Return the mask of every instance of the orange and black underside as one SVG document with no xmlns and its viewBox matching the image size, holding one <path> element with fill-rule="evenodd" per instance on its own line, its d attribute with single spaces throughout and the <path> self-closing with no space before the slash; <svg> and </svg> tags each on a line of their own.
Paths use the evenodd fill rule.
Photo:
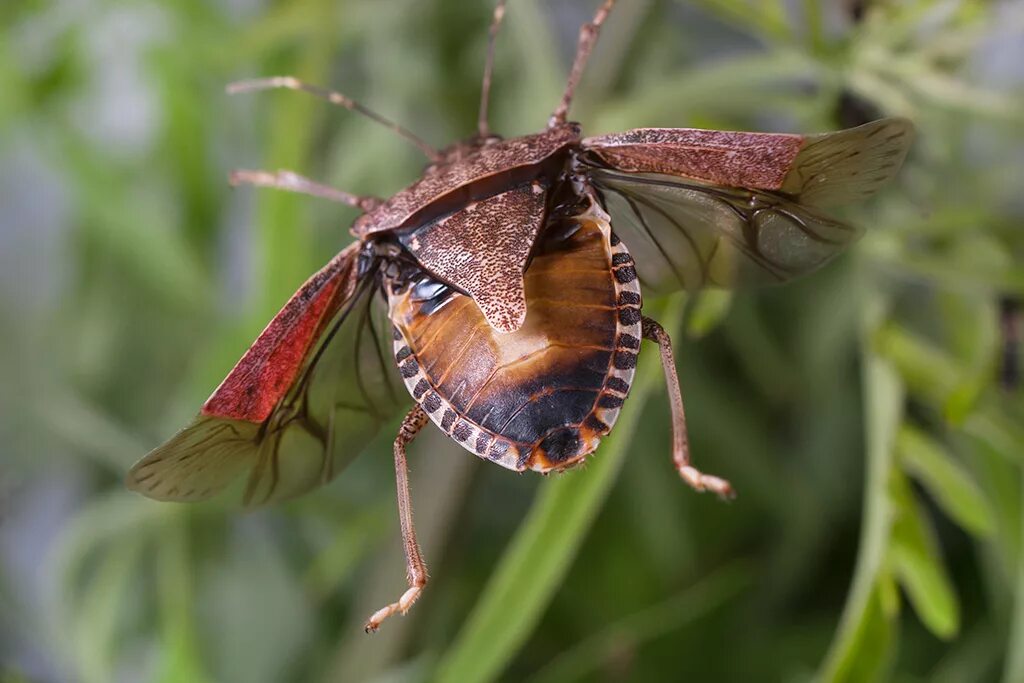
<svg viewBox="0 0 1024 683">
<path fill-rule="evenodd" d="M 641 337 L 639 284 L 626 247 L 612 235 L 606 214 L 596 206 L 578 216 L 550 221 L 539 238 L 525 276 L 527 315 L 522 327 L 511 333 L 496 332 L 487 322 L 474 300 L 421 272 L 411 279 L 385 281 L 391 319 L 395 326 L 395 358 L 406 385 L 433 421 L 468 450 L 515 470 L 547 471 L 572 466 L 596 448 L 601 437 L 609 432 L 630 389 Z"/>
</svg>

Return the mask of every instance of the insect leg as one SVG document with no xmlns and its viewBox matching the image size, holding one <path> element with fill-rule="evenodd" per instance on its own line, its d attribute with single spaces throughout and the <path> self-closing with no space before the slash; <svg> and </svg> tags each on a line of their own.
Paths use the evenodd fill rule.
<svg viewBox="0 0 1024 683">
<path fill-rule="evenodd" d="M 426 584 L 428 576 L 415 533 L 408 482 L 408 471 L 406 457 L 406 447 L 412 441 L 428 420 L 425 412 L 417 405 L 404 418 L 394 444 L 394 450 L 399 516 L 407 568 L 407 576 L 409 587 L 397 601 L 378 610 L 370 617 L 365 626 L 366 633 L 375 632 L 385 619 L 397 612 L 406 613 L 419 596 Z"/>
<path fill-rule="evenodd" d="M 671 405 L 673 425 L 673 458 L 677 469 L 685 482 L 698 491 L 710 490 L 723 498 L 730 498 L 735 495 L 729 482 L 716 476 L 704 474 L 690 464 L 688 437 L 684 409 L 671 341 L 667 332 L 654 320 L 645 316 L 642 319 L 642 330 L 644 338 L 653 341 L 659 345 L 660 353 Z"/>
<path fill-rule="evenodd" d="M 381 200 L 374 197 L 356 195 L 328 186 L 316 182 L 290 171 L 282 170 L 275 172 L 248 170 L 234 170 L 229 177 L 229 181 L 232 186 L 243 184 L 278 189 L 321 198 L 355 207 L 367 212 L 379 205 Z"/>
<path fill-rule="evenodd" d="M 616 0 L 604 0 L 591 21 L 583 25 L 580 30 L 576 54 L 562 99 L 550 118 L 548 127 L 552 128 L 566 122 L 569 107 L 574 93 L 599 34 L 602 25 L 611 11 Z"/>
</svg>

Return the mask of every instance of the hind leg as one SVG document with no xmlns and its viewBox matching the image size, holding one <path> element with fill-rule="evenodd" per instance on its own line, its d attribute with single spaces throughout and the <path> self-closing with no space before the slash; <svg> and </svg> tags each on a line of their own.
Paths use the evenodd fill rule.
<svg viewBox="0 0 1024 683">
<path fill-rule="evenodd" d="M 397 601 L 378 610 L 370 617 L 365 626 L 365 632 L 370 633 L 375 632 L 384 620 L 397 612 L 405 614 L 421 594 L 427 582 L 427 570 L 417 541 L 413 522 L 408 481 L 408 471 L 406 457 L 406 447 L 415 437 L 426 423 L 428 418 L 422 409 L 417 405 L 408 414 L 402 423 L 394 444 L 394 450 L 399 516 L 407 569 L 408 588 Z"/>
<path fill-rule="evenodd" d="M 700 472 L 690 462 L 688 438 L 684 409 L 670 337 L 666 331 L 654 320 L 645 316 L 642 320 L 643 337 L 658 344 L 670 400 L 673 425 L 673 457 L 677 470 L 684 481 L 697 491 L 712 491 L 724 499 L 732 498 L 735 494 L 729 482 L 721 478 Z"/>
</svg>

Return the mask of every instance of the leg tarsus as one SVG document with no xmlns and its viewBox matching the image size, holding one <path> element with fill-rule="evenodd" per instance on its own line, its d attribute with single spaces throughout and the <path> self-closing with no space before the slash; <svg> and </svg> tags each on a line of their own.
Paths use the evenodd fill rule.
<svg viewBox="0 0 1024 683">
<path fill-rule="evenodd" d="M 683 480 L 690 486 L 699 492 L 710 491 L 716 494 L 724 500 L 730 500 L 735 498 L 735 493 L 730 483 L 726 480 L 716 476 L 704 474 L 691 465 L 685 465 L 677 468 Z"/>
<path fill-rule="evenodd" d="M 375 632 L 384 620 L 396 613 L 405 614 L 420 596 L 427 582 L 428 574 L 417 540 L 413 523 L 408 481 L 408 471 L 406 457 L 406 448 L 426 423 L 428 417 L 417 404 L 407 415 L 402 423 L 394 445 L 398 506 L 409 588 L 402 595 L 398 600 L 374 612 L 366 623 L 364 630 L 368 633 Z"/>
<path fill-rule="evenodd" d="M 673 424 L 673 460 L 682 479 L 690 486 L 698 491 L 712 491 L 723 499 L 732 499 L 735 494 L 729 482 L 719 477 L 702 473 L 690 463 L 688 438 L 685 415 L 670 337 L 660 324 L 645 315 L 642 319 L 642 331 L 645 338 L 658 344 L 670 400 Z"/>
<path fill-rule="evenodd" d="M 426 584 L 426 577 L 423 577 L 403 593 L 397 602 L 392 603 L 376 611 L 368 620 L 364 628 L 366 633 L 375 633 L 385 619 L 396 613 L 406 614 L 419 597 Z"/>
</svg>

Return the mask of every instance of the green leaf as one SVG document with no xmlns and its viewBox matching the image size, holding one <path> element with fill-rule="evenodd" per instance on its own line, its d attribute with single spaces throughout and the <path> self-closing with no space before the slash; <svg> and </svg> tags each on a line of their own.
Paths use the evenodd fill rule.
<svg viewBox="0 0 1024 683">
<path fill-rule="evenodd" d="M 965 423 L 963 428 L 964 432 L 981 444 L 983 444 L 995 454 L 1014 464 L 1024 463 L 1024 430 L 1020 426 L 1004 416 L 992 411 L 974 413 Z"/>
<path fill-rule="evenodd" d="M 109 254 L 130 279 L 125 285 L 146 285 L 155 294 L 185 309 L 208 300 L 210 281 L 179 227 L 169 218 L 167 211 L 154 211 L 143 190 L 145 185 L 137 178 L 126 177 L 115 164 L 69 134 L 60 140 L 63 158 L 77 181 L 76 191 L 83 223 L 82 235 L 105 253 Z"/>
<path fill-rule="evenodd" d="M 878 595 L 883 612 L 888 619 L 894 619 L 899 615 L 901 607 L 901 601 L 898 583 L 889 567 L 883 567 L 878 578 Z"/>
<path fill-rule="evenodd" d="M 174 510 L 124 491 L 118 491 L 93 500 L 69 521 L 55 543 L 51 563 L 56 582 L 50 622 L 59 624 L 56 641 L 62 649 L 58 651 L 77 664 L 79 677 L 86 681 L 110 681 L 117 662 L 123 613 L 135 600 L 128 592 L 132 587 L 131 580 L 144 550 L 143 542 L 148 533 L 163 526 Z"/>
<path fill-rule="evenodd" d="M 95 575 L 90 578 L 83 589 L 83 599 L 74 617 L 75 627 L 74 647 L 79 670 L 84 681 L 102 683 L 113 679 L 119 648 L 119 627 L 129 598 L 128 591 L 131 576 L 141 555 L 142 546 L 138 538 L 133 538 L 114 546 L 100 557 Z"/>
<path fill-rule="evenodd" d="M 1014 602 L 1007 648 L 1004 676 L 1003 680 L 1007 683 L 1013 683 L 1024 680 L 1024 561 L 1018 556 L 1016 564 L 1016 572 L 1013 578 Z M 1020 527 L 1024 529 L 1024 512 L 1019 517 Z M 1019 546 L 1024 543 L 1024 539 L 1019 541 Z"/>
<path fill-rule="evenodd" d="M 754 2 L 736 2 L 732 0 L 699 0 L 698 5 L 718 15 L 724 20 L 741 27 L 752 34 L 765 36 L 787 44 L 793 40 L 793 30 L 791 22 L 787 15 L 785 3 L 760 1 Z"/>
<path fill-rule="evenodd" d="M 889 543 L 892 509 L 888 493 L 888 483 L 893 467 L 894 443 L 903 412 L 904 388 L 892 364 L 870 351 L 868 341 L 884 311 L 884 304 L 876 297 L 866 303 L 864 317 L 864 370 L 864 400 L 867 461 L 860 545 L 852 583 L 836 634 L 822 667 L 820 680 L 832 683 L 873 679 L 884 663 L 884 655 L 888 650 L 892 630 L 880 597 L 879 577 L 884 570 L 885 554 Z"/>
<path fill-rule="evenodd" d="M 668 599 L 607 626 L 564 652 L 528 679 L 528 683 L 563 683 L 570 681 L 582 680 L 607 661 L 609 653 L 613 653 L 625 643 L 632 649 L 683 625 L 697 621 L 736 595 L 750 584 L 755 575 L 749 567 L 730 565 L 716 571 Z"/>
<path fill-rule="evenodd" d="M 569 568 L 576 553 L 630 450 L 643 405 L 652 392 L 663 384 L 662 371 L 655 353 L 648 352 L 642 356 L 629 401 L 619 417 L 615 429 L 592 458 L 586 469 L 558 476 L 545 484 L 479 599 L 474 610 L 439 665 L 435 681 L 457 683 L 475 683 L 494 680 L 502 672 L 533 630 Z M 679 297 L 671 297 L 660 321 L 667 330 L 677 329 L 680 321 Z"/>
<path fill-rule="evenodd" d="M 894 634 L 893 621 L 886 613 L 880 593 L 882 586 L 876 586 L 865 598 L 858 619 L 846 636 L 846 656 L 836 661 L 835 666 L 822 675 L 820 680 L 832 683 L 873 683 L 882 679 L 891 659 Z"/>
<path fill-rule="evenodd" d="M 992 580 L 990 588 L 994 598 L 993 606 L 1003 610 L 1012 592 L 1013 578 L 1016 574 L 1022 539 L 1024 535 L 1024 502 L 1021 495 L 1020 465 L 1016 458 L 1018 454 L 1003 452 L 1003 447 L 1012 444 L 1000 444 L 968 431 L 969 438 L 963 441 L 965 453 L 970 454 L 972 468 L 993 512 L 995 527 L 992 544 L 982 548 L 981 557 L 985 558 Z M 999 430 L 996 435 L 1006 435 L 1005 431 Z"/>
<path fill-rule="evenodd" d="M 960 621 L 959 603 L 934 540 L 934 532 L 904 477 L 895 477 L 892 489 L 896 514 L 889 557 L 894 573 L 906 591 L 910 602 L 926 627 L 936 636 L 948 640 L 958 633 Z"/>
<path fill-rule="evenodd" d="M 976 536 L 990 538 L 995 528 L 994 512 L 970 473 L 945 450 L 940 444 L 918 429 L 904 424 L 897 437 L 897 449 L 904 468 L 927 489 L 938 505 L 957 523 Z"/>
<path fill-rule="evenodd" d="M 186 513 L 174 515 L 166 520 L 161 539 L 157 546 L 157 590 L 161 622 L 161 659 L 156 678 L 160 683 L 176 683 L 181 680 L 202 683 L 210 680 L 204 671 L 205 667 L 201 659 L 199 644 L 201 640 L 194 611 L 195 604 L 189 542 L 186 526 Z"/>
<path fill-rule="evenodd" d="M 967 382 L 956 361 L 945 352 L 896 324 L 889 324 L 882 327 L 875 335 L 875 343 L 878 353 L 892 362 L 912 392 L 942 408 L 949 419 L 958 422 L 964 418 L 977 397 L 977 388 L 973 382 Z"/>
<path fill-rule="evenodd" d="M 944 338 L 948 340 L 948 346 L 965 368 L 978 377 L 979 382 L 990 383 L 998 358 L 1000 325 L 997 299 L 987 292 L 981 293 L 972 291 L 968 294 L 956 290 L 941 292 L 938 297 Z"/>
</svg>

